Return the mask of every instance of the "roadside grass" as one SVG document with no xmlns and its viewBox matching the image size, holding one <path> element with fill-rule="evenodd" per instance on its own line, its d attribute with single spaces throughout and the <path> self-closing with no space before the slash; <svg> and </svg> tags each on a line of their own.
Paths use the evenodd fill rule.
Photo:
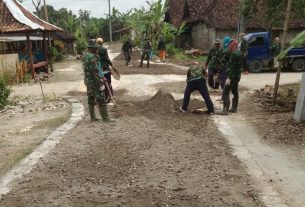
<svg viewBox="0 0 305 207">
<path fill-rule="evenodd" d="M 40 137 L 39 139 L 29 140 L 24 140 L 23 143 L 27 142 L 25 143 L 27 144 L 22 144 L 15 146 L 15 150 L 14 148 L 11 153 L 7 151 L 8 157 L 4 162 L 2 158 L 2 161 L 0 171 L 0 176 L 2 176 L 18 163 L 24 158 L 33 152 L 45 139 L 47 135 L 46 133 L 45 137 Z M 39 134 L 39 131 L 44 130 L 46 130 L 50 134 L 50 130 L 54 130 L 55 129 L 66 122 L 67 122 L 70 117 L 72 112 L 72 108 L 70 106 L 69 109 L 61 113 L 60 116 L 50 119 L 38 122 L 36 124 L 31 130 L 26 132 L 22 133 L 25 137 L 29 137 L 33 134 Z M 12 144 L 8 142 L 10 141 L 0 140 L 0 149 L 1 151 L 5 151 L 8 147 L 12 147 Z"/>
</svg>

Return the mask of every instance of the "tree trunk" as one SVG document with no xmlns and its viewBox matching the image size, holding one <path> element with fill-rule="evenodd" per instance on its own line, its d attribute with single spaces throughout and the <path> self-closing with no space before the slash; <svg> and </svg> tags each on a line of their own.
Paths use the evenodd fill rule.
<svg viewBox="0 0 305 207">
<path fill-rule="evenodd" d="M 291 8 L 291 7 L 293 0 L 288 0 L 286 13 L 285 16 L 284 28 L 282 41 L 281 42 L 281 53 L 285 48 L 285 44 L 287 37 L 287 33 L 290 20 Z M 273 103 L 274 105 L 276 104 L 276 100 L 278 91 L 280 78 L 282 66 L 282 61 L 280 61 L 277 71 L 276 79 L 274 89 L 273 99 Z"/>
<path fill-rule="evenodd" d="M 243 11 L 245 0 L 240 0 L 239 11 L 239 24 L 238 33 L 246 33 L 246 25 L 245 27 L 246 21 L 246 16 Z"/>
</svg>

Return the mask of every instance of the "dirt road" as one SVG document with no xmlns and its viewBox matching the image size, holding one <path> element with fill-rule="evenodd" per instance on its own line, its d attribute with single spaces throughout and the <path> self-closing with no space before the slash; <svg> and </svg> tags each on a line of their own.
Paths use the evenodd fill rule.
<svg viewBox="0 0 305 207">
<path fill-rule="evenodd" d="M 130 96 L 126 92 L 129 88 L 122 88 L 116 91 L 116 99 L 118 106 L 110 109 L 112 115 L 117 121 L 113 124 L 107 124 L 99 122 L 90 123 L 88 115 L 68 134 L 64 137 L 59 145 L 47 156 L 41 159 L 31 173 L 18 181 L 18 185 L 9 194 L 2 196 L 0 202 L 1 206 L 27 206 L 31 207 L 42 206 L 122 206 L 127 207 L 170 206 L 197 207 L 208 206 L 264 206 L 260 201 L 255 187 L 251 183 L 243 165 L 232 153 L 231 149 L 218 131 L 213 121 L 209 116 L 188 113 L 183 115 L 177 110 L 182 101 L 176 101 L 166 90 L 174 89 L 179 96 L 183 90 L 185 83 L 182 76 L 176 82 L 168 83 L 155 82 L 153 86 L 165 89 L 155 94 L 145 95 L 145 99 L 137 96 Z M 165 75 L 169 73 L 180 75 L 186 73 L 181 69 L 176 69 L 171 66 L 161 65 L 156 66 L 152 65 L 151 69 L 132 67 L 120 67 L 122 73 L 141 74 L 154 74 Z M 86 97 L 83 91 L 73 91 L 86 106 Z M 193 99 L 189 108 L 195 108 L 202 106 L 202 102 Z M 118 66 L 124 65 L 123 61 L 118 58 L 114 63 Z M 137 63 L 135 59 L 132 64 L 136 67 Z"/>
</svg>

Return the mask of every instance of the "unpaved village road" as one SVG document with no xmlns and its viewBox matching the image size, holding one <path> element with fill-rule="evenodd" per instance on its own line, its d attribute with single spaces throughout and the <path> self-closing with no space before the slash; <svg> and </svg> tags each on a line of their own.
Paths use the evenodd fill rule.
<svg viewBox="0 0 305 207">
<path fill-rule="evenodd" d="M 45 157 L 41 159 L 32 172 L 18 181 L 18 185 L 8 194 L 0 198 L 0 205 L 7 207 L 37 207 L 56 206 L 63 207 L 86 206 L 160 207 L 191 207 L 264 206 L 260 201 L 258 188 L 250 181 L 245 168 L 233 154 L 228 144 L 217 129 L 213 121 L 209 116 L 188 113 L 183 115 L 177 110 L 181 102 L 174 99 L 168 92 L 172 91 L 176 94 L 181 96 L 185 84 L 183 75 L 172 83 L 161 83 L 156 81 L 154 87 L 163 89 L 156 94 L 154 90 L 142 90 L 141 86 L 137 90 L 146 92 L 138 97 L 134 95 L 135 89 L 117 87 L 116 94 L 117 107 L 111 109 L 111 114 L 117 121 L 111 125 L 99 122 L 90 122 L 88 115 L 71 131 L 61 140 L 60 144 Z M 170 74 L 185 75 L 185 70 L 163 65 L 152 65 L 151 69 L 139 69 L 135 60 L 131 63 L 137 67 L 123 67 L 123 60 L 119 57 L 115 62 L 125 78 L 124 74 L 158 74 L 159 78 Z M 86 105 L 85 93 L 76 85 L 76 89 L 69 94 L 75 95 Z M 201 107 L 202 103 L 197 100 L 193 99 L 189 109 Z M 82 79 L 81 73 L 77 81 Z"/>
</svg>

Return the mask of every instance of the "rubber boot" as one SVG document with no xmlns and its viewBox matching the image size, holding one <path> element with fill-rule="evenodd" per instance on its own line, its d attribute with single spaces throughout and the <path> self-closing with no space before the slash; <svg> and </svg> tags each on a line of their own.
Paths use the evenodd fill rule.
<svg viewBox="0 0 305 207">
<path fill-rule="evenodd" d="M 230 99 L 224 98 L 223 101 L 223 110 L 217 113 L 219 115 L 228 115 L 229 113 Z"/>
<path fill-rule="evenodd" d="M 114 120 L 110 119 L 108 113 L 107 106 L 103 104 L 104 105 L 99 105 L 99 110 L 102 117 L 102 121 L 107 122 L 115 122 Z"/>
<path fill-rule="evenodd" d="M 232 98 L 232 108 L 228 111 L 232 113 L 237 113 L 237 109 L 238 103 L 239 102 L 238 98 Z"/>
<path fill-rule="evenodd" d="M 98 121 L 98 120 L 95 115 L 94 105 L 89 105 L 88 108 L 89 108 L 89 112 L 91 120 L 92 121 Z"/>
</svg>

